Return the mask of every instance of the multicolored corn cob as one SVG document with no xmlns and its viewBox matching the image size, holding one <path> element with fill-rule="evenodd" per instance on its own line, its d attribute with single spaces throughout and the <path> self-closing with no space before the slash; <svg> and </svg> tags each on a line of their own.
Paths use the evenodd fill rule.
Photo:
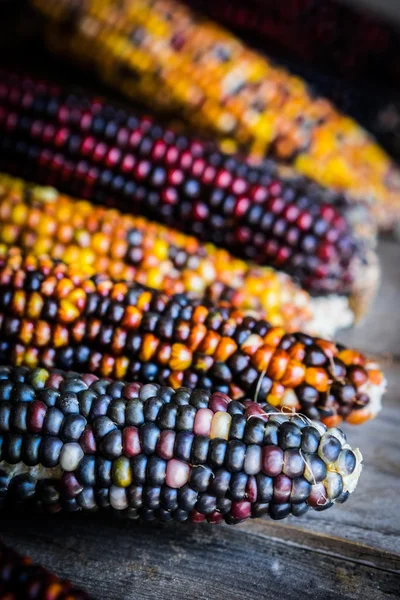
<svg viewBox="0 0 400 600">
<path fill-rule="evenodd" d="M 90 277 L 83 275 L 79 267 L 67 267 L 64 263 L 30 255 L 24 257 L 18 249 L 12 249 L 0 261 L 0 363 L 91 372 L 99 376 L 169 385 L 175 389 L 182 386 L 223 392 L 234 399 L 249 398 L 275 406 L 299 410 L 310 418 L 321 419 L 331 427 L 344 420 L 357 424 L 376 416 L 386 381 L 376 365 L 356 351 L 301 333 L 287 334 L 284 330 L 231 307 L 210 305 L 183 294 L 170 296 L 135 283 L 113 282 L 105 276 Z"/>
<path fill-rule="evenodd" d="M 214 145 L 206 145 L 161 127 L 146 117 L 138 117 L 97 99 L 91 99 L 55 89 L 51 85 L 5 73 L 0 88 L 0 164 L 5 170 L 46 183 L 54 184 L 63 191 L 152 217 L 229 249 L 235 254 L 284 270 L 299 279 L 303 286 L 314 293 L 334 293 L 355 295 L 364 299 L 375 290 L 377 279 L 376 257 L 348 222 L 345 197 L 332 194 L 338 205 L 324 201 L 324 192 L 312 182 L 279 176 L 273 163 L 271 172 L 266 164 L 255 168 L 242 160 L 217 152 Z"/>
<path fill-rule="evenodd" d="M 130 98 L 147 101 L 150 105 L 185 118 L 193 127 L 230 141 L 230 147 L 244 148 L 256 156 L 270 155 L 293 165 L 301 172 L 323 185 L 348 192 L 355 199 L 371 203 L 381 227 L 391 228 L 400 214 L 400 174 L 386 155 L 356 123 L 337 112 L 329 102 L 321 98 L 314 98 L 303 81 L 272 65 L 267 59 L 245 47 L 239 40 L 210 22 L 201 19 L 180 3 L 173 0 L 139 0 L 116 3 L 111 0 L 93 0 L 78 4 L 70 0 L 31 0 L 48 18 L 48 43 L 51 48 L 95 69 L 103 80 L 113 85 Z"/>
<path fill-rule="evenodd" d="M 310 85 L 316 94 L 327 97 L 341 110 L 356 120 L 375 137 L 378 142 L 387 151 L 398 165 L 400 161 L 400 95 L 399 91 L 384 89 L 376 90 L 376 83 L 355 84 L 344 79 L 340 79 L 326 74 L 293 61 L 286 60 L 282 63 L 289 67 L 291 71 L 303 77 Z"/>
<path fill-rule="evenodd" d="M 237 524 L 247 519 L 268 515 L 273 519 L 282 519 L 290 515 L 301 516 L 310 509 L 322 510 L 345 501 L 356 486 L 362 467 L 360 450 L 352 450 L 343 432 L 296 415 L 289 417 L 268 406 L 263 407 L 251 401 L 240 403 L 221 393 L 183 388 L 177 390 L 153 384 L 126 383 L 84 375 L 39 369 L 0 367 L 0 437 L 3 442 L 0 454 L 0 479 L 2 491 L 2 505 L 39 505 L 48 512 L 111 509 L 133 519 L 171 521 L 183 521 Z"/>
<path fill-rule="evenodd" d="M 20 556 L 17 552 L 6 546 L 0 539 L 0 600 L 89 600 L 88 594 L 72 585 L 69 581 L 61 579 L 51 572 L 41 566 L 34 564 L 30 558 Z M 27 490 L 23 487 L 29 479 L 25 476 L 15 476 L 14 481 L 15 490 L 21 485 L 20 491 L 24 494 Z M 3 470 L 1 470 L 0 481 L 0 503 L 2 502 L 5 492 L 3 485 L 5 480 Z M 3 410 L 4 402 L 0 410 Z M 26 441 L 29 435 L 25 435 Z M 4 378 L 0 383 L 4 383 Z"/>
<path fill-rule="evenodd" d="M 396 57 L 400 55 L 400 35 L 383 22 L 373 19 L 372 15 L 360 15 L 341 3 L 324 0 L 290 0 L 280 4 L 270 0 L 250 0 L 245 3 L 241 0 L 186 0 L 186 3 L 199 10 L 231 29 L 252 46 L 264 51 L 276 58 L 280 64 L 308 82 L 316 94 L 328 98 L 338 109 L 352 117 L 377 138 L 378 142 L 388 151 L 394 160 L 400 162 L 400 100 L 398 89 L 400 82 L 400 70 Z"/>
<path fill-rule="evenodd" d="M 223 25 L 232 29 L 256 46 L 272 53 L 279 53 L 323 70 L 355 81 L 368 82 L 395 88 L 400 85 L 400 69 L 398 59 L 400 52 L 400 36 L 394 24 L 383 18 L 379 18 L 375 13 L 351 7 L 347 4 L 333 0 L 286 0 L 283 4 L 272 0 L 217 0 L 185 0 L 185 3 L 203 11 Z"/>
<path fill-rule="evenodd" d="M 211 245 L 203 245 L 194 238 L 148 221 L 143 218 L 124 215 L 115 210 L 96 207 L 85 201 L 75 201 L 51 188 L 33 186 L 0 173 L 0 255 L 8 247 L 17 246 L 38 256 L 47 254 L 70 265 L 77 265 L 87 275 L 105 274 L 115 281 L 136 282 L 171 294 L 187 292 L 215 303 L 222 302 L 265 318 L 274 326 L 284 326 L 288 332 L 301 330 L 331 337 L 336 328 L 350 325 L 354 317 L 346 297 L 332 296 L 312 298 L 286 275 L 270 268 L 252 266 Z"/>
</svg>

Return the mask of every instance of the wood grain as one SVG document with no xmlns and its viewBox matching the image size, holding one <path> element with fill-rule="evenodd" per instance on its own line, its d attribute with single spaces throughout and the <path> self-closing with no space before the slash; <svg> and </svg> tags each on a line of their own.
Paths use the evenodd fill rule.
<svg viewBox="0 0 400 600">
<path fill-rule="evenodd" d="M 285 526 L 264 524 L 244 527 L 175 526 L 161 527 L 146 527 L 117 521 L 101 522 L 97 518 L 43 519 L 32 522 L 25 519 L 6 522 L 3 537 L 21 551 L 27 552 L 62 575 L 67 576 L 88 589 L 100 599 L 151 599 L 155 598 L 221 600 L 228 597 L 232 600 L 316 598 L 320 599 L 353 598 L 375 599 L 396 597 L 400 581 L 400 560 L 388 553 L 381 557 L 381 564 L 374 564 L 374 552 L 368 549 L 364 550 L 353 543 L 333 540 L 310 533 L 292 535 Z"/>
<path fill-rule="evenodd" d="M 63 517 L 32 517 L 28 515 L 0 517 L 0 532 L 6 542 L 89 590 L 99 600 L 161 599 L 238 600 L 300 599 L 307 598 L 326 600 L 362 598 L 366 600 L 394 599 L 400 597 L 400 361 L 390 359 L 388 353 L 400 356 L 400 312 L 398 308 L 400 293 L 400 245 L 389 241 L 380 242 L 379 251 L 384 267 L 380 296 L 363 325 L 341 335 L 344 342 L 382 354 L 389 386 L 382 412 L 377 419 L 360 427 L 344 426 L 352 445 L 359 446 L 363 453 L 365 466 L 357 490 L 346 504 L 321 513 L 309 513 L 302 519 L 291 518 L 282 523 L 261 520 L 234 527 L 177 525 L 153 527 L 90 515 Z"/>
</svg>

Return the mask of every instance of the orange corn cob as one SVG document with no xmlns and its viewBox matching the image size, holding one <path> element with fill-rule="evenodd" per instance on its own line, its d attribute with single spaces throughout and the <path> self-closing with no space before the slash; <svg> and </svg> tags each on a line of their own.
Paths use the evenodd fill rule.
<svg viewBox="0 0 400 600">
<path fill-rule="evenodd" d="M 233 307 L 211 305 L 182 294 L 170 296 L 135 283 L 113 282 L 105 276 L 90 277 L 83 275 L 79 267 L 68 267 L 64 263 L 29 255 L 24 257 L 18 249 L 12 249 L 0 261 L 0 363 L 90 372 L 101 377 L 123 378 L 130 381 L 153 382 L 177 388 L 182 386 L 219 391 L 235 399 L 250 399 L 271 404 L 279 409 L 286 408 L 300 410 L 310 418 L 320 419 L 332 427 L 344 419 L 357 424 L 375 416 L 379 409 L 385 381 L 377 366 L 358 352 L 325 340 L 301 333 L 287 334 L 283 328 L 274 327 L 265 320 L 254 318 Z"/>
</svg>

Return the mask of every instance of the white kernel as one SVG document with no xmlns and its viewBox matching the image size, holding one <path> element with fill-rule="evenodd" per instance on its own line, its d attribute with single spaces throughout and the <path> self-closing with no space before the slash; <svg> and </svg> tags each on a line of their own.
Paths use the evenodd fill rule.
<svg viewBox="0 0 400 600">
<path fill-rule="evenodd" d="M 261 470 L 261 464 L 262 454 L 261 447 L 257 445 L 251 445 L 247 447 L 244 464 L 244 472 L 249 475 L 254 475 L 258 474 Z"/>
<path fill-rule="evenodd" d="M 295 408 L 297 408 L 299 403 L 298 399 L 295 393 L 292 389 L 287 389 L 284 394 L 282 400 L 282 405 L 286 407 Z"/>
<path fill-rule="evenodd" d="M 80 445 L 74 442 L 64 444 L 60 454 L 60 465 L 63 470 L 68 472 L 76 470 L 78 466 L 84 455 L 84 453 Z"/>
<path fill-rule="evenodd" d="M 127 498 L 126 489 L 118 486 L 112 485 L 110 488 L 110 503 L 112 507 L 117 510 L 123 510 L 128 507 L 128 502 Z"/>
<path fill-rule="evenodd" d="M 228 412 L 218 411 L 214 415 L 211 425 L 210 438 L 212 439 L 216 438 L 228 440 L 229 432 L 232 419 Z"/>
</svg>

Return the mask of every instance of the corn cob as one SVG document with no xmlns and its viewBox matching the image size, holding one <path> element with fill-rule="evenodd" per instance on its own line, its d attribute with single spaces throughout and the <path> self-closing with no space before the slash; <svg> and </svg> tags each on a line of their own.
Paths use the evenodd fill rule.
<svg viewBox="0 0 400 600">
<path fill-rule="evenodd" d="M 112 509 L 132 519 L 171 521 L 184 521 L 234 524 L 267 514 L 274 519 L 282 519 L 289 515 L 301 516 L 311 508 L 320 510 L 345 501 L 356 486 L 361 470 L 362 457 L 359 450 L 352 451 L 342 431 L 295 415 L 290 417 L 277 413 L 274 408 L 249 401 L 242 404 L 221 393 L 183 388 L 177 390 L 153 384 L 125 383 L 73 373 L 16 367 L 0 367 L 0 420 L 3 444 L 0 454 L 0 476 L 3 506 L 35 504 L 50 512 L 104 509 Z"/>
<path fill-rule="evenodd" d="M 307 81 L 315 93 L 329 98 L 338 108 L 356 120 L 375 137 L 377 141 L 390 155 L 398 164 L 400 160 L 400 96 L 397 90 L 377 89 L 374 83 L 356 85 L 349 81 L 331 76 L 288 59 L 282 63 Z"/>
<path fill-rule="evenodd" d="M 327 97 L 338 109 L 352 117 L 371 133 L 396 162 L 400 161 L 400 118 L 399 97 L 396 87 L 396 79 L 400 85 L 400 70 L 394 57 L 400 55 L 400 36 L 382 23 L 363 17 L 341 4 L 318 0 L 297 0 L 279 5 L 275 2 L 265 2 L 234 0 L 215 2 L 211 0 L 186 0 L 186 4 L 200 10 L 223 25 L 233 30 L 251 45 L 277 58 L 280 64 L 307 81 L 316 95 Z"/>
<path fill-rule="evenodd" d="M 114 86 L 130 98 L 147 101 L 151 106 L 182 116 L 194 127 L 228 141 L 228 148 L 244 148 L 256 156 L 270 155 L 294 165 L 301 172 L 323 185 L 348 192 L 355 199 L 370 203 L 382 228 L 391 228 L 400 213 L 400 188 L 399 173 L 386 155 L 356 123 L 336 111 L 329 102 L 321 98 L 314 98 L 303 81 L 274 66 L 264 57 L 248 49 L 237 39 L 212 23 L 200 19 L 180 3 L 173 0 L 139 0 L 116 3 L 111 0 L 91 0 L 83 4 L 67 0 L 31 0 L 48 18 L 48 45 L 56 51 L 94 68 L 103 80 Z"/>
<path fill-rule="evenodd" d="M 215 148 L 162 129 L 147 118 L 130 115 L 97 99 L 89 99 L 54 90 L 49 85 L 5 74 L 0 91 L 0 165 L 7 170 L 46 183 L 55 184 L 66 192 L 107 203 L 161 220 L 258 262 L 279 268 L 298 278 L 304 287 L 315 293 L 330 293 L 349 294 L 365 299 L 365 287 L 373 297 L 377 279 L 376 257 L 347 221 L 346 199 L 342 196 L 335 196 L 338 207 L 324 201 L 324 193 L 311 182 L 283 178 L 266 171 L 267 166 L 253 167 L 240 160 L 215 152 Z"/>
<path fill-rule="evenodd" d="M 133 217 L 105 208 L 97 208 L 84 201 L 76 201 L 58 194 L 54 189 L 29 186 L 25 182 L 0 174 L 0 251 L 16 245 L 37 255 L 47 254 L 68 264 L 77 265 L 88 275 L 105 274 L 114 280 L 134 281 L 170 294 L 187 292 L 216 303 L 223 302 L 266 318 L 275 326 L 284 326 L 288 332 L 301 330 L 331 337 L 335 328 L 352 324 L 352 314 L 346 297 L 330 296 L 313 300 L 287 276 L 270 268 L 252 266 L 211 245 L 202 245 L 196 239 L 138 217 Z"/>
<path fill-rule="evenodd" d="M 228 306 L 216 307 L 182 294 L 168 296 L 137 284 L 115 283 L 103 276 L 88 277 L 82 274 L 81 270 L 44 257 L 23 256 L 19 249 L 11 249 L 0 262 L 0 363 L 91 372 L 99 376 L 146 383 L 152 381 L 175 388 L 182 386 L 218 391 L 237 399 L 249 398 L 281 408 L 298 409 L 308 417 L 322 420 L 332 426 L 344 420 L 357 424 L 375 416 L 380 408 L 380 399 L 385 387 L 384 377 L 376 365 L 356 351 L 301 333 L 287 334 L 283 328 L 271 326 L 267 321 L 254 318 Z"/>
<path fill-rule="evenodd" d="M 278 3 L 273 0 L 220 0 L 216 2 L 209 0 L 185 0 L 185 3 L 203 11 L 209 16 L 225 26 L 232 29 L 256 46 L 269 52 L 278 53 L 319 68 L 325 72 L 348 78 L 352 81 L 372 82 L 376 85 L 396 88 L 400 83 L 400 72 L 397 58 L 400 53 L 400 36 L 394 25 L 378 18 L 371 12 L 362 14 L 359 10 L 339 2 L 328 0 L 288 0 L 284 3 Z"/>
<path fill-rule="evenodd" d="M 0 540 L 0 600 L 89 600 L 89 596 L 84 592 L 76 588 L 68 581 L 60 578 L 43 567 L 33 563 L 30 558 L 20 556 L 17 552 L 8 547 Z M 29 480 L 26 476 L 20 477 L 16 476 L 15 481 L 18 487 L 18 479 L 22 485 Z M 2 485 L 4 482 L 4 471 L 0 477 Z M 0 491 L 4 494 L 4 489 Z"/>
</svg>

